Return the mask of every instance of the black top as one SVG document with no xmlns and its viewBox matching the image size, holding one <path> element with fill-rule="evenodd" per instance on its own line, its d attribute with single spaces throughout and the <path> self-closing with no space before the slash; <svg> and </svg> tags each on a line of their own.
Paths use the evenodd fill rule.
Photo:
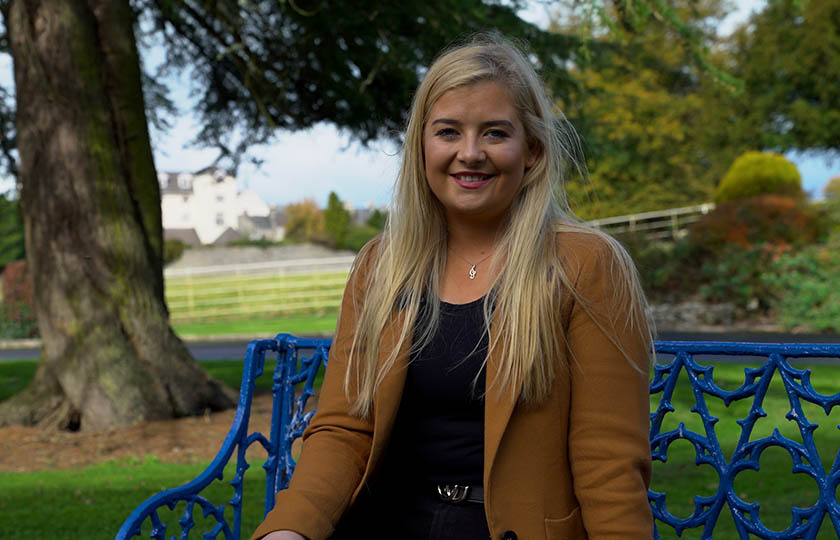
<svg viewBox="0 0 840 540">
<path fill-rule="evenodd" d="M 481 368 L 488 349 L 488 338 L 484 332 L 483 302 L 482 298 L 469 303 L 457 305 L 441 302 L 439 326 L 429 344 L 421 350 L 412 352 L 399 410 L 389 448 L 382 480 L 411 481 L 436 484 L 482 485 L 483 455 L 485 370 Z M 428 322 L 422 318 L 415 327 L 414 338 L 416 344 Z"/>
</svg>

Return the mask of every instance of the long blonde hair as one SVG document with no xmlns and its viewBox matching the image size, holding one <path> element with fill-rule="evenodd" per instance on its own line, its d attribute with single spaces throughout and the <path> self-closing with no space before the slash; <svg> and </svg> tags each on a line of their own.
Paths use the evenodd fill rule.
<svg viewBox="0 0 840 540">
<path fill-rule="evenodd" d="M 364 417 L 371 413 L 375 391 L 397 359 L 398 351 L 412 336 L 418 316 L 429 320 L 424 333 L 412 343 L 415 350 L 427 344 L 438 326 L 440 305 L 438 291 L 447 252 L 447 228 L 443 209 L 426 183 L 422 144 L 424 124 L 434 103 L 448 90 L 484 81 L 494 81 L 507 89 L 517 107 L 529 141 L 539 144 L 539 157 L 526 174 L 508 213 L 507 225 L 496 249 L 494 264 L 504 265 L 484 303 L 485 330 L 489 335 L 491 318 L 496 317 L 487 357 L 501 346 L 499 378 L 491 383 L 499 390 L 508 391 L 525 403 L 537 403 L 549 394 L 557 369 L 565 360 L 565 341 L 560 306 L 563 292 L 579 298 L 557 255 L 556 231 L 583 232 L 601 237 L 616 255 L 613 280 L 626 286 L 613 287 L 620 303 L 629 307 L 629 323 L 645 333 L 648 327 L 632 315 L 644 307 L 644 298 L 631 260 L 615 240 L 572 219 L 562 185 L 570 167 L 577 170 L 579 143 L 576 134 L 560 112 L 556 113 L 543 83 L 524 54 L 514 45 L 497 35 L 481 35 L 443 52 L 429 68 L 413 99 L 402 148 L 403 158 L 391 203 L 387 225 L 380 240 L 369 245 L 358 260 L 372 259 L 365 287 L 364 303 L 359 305 L 354 339 L 349 353 L 345 391 L 352 403 L 351 413 Z M 378 366 L 379 344 L 383 330 L 398 308 L 404 313 L 393 348 L 383 365 Z"/>
</svg>

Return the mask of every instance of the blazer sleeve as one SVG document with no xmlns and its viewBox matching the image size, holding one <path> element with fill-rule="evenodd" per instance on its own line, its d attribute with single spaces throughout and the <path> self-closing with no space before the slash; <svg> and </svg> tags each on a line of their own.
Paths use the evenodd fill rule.
<svg viewBox="0 0 840 540">
<path fill-rule="evenodd" d="M 575 494 L 580 504 L 584 524 L 589 540 L 648 540 L 653 537 L 653 519 L 647 496 L 652 466 L 649 441 L 649 381 L 650 345 L 645 317 L 641 306 L 632 304 L 628 296 L 630 284 L 620 281 L 616 268 L 619 263 L 613 247 L 601 239 L 582 256 L 577 277 L 577 296 L 573 301 L 567 337 L 571 386 L 568 444 Z"/>
<path fill-rule="evenodd" d="M 373 427 L 372 419 L 364 420 L 348 414 L 350 405 L 344 393 L 344 380 L 357 317 L 362 305 L 366 280 L 365 276 L 371 264 L 373 245 L 369 244 L 360 255 L 348 280 L 341 304 L 338 324 L 318 402 L 318 408 L 303 436 L 302 450 L 288 489 L 278 492 L 275 505 L 251 537 L 254 540 L 276 530 L 293 530 L 311 540 L 322 540 L 330 535 L 349 504 L 366 468 L 372 442 Z"/>
</svg>

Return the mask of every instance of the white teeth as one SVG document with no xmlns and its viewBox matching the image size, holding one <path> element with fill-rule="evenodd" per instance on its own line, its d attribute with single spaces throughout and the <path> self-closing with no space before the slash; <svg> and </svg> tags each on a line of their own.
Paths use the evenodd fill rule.
<svg viewBox="0 0 840 540">
<path fill-rule="evenodd" d="M 456 178 L 462 181 L 471 182 L 475 182 L 482 181 L 490 177 L 488 176 L 456 176 Z"/>
</svg>

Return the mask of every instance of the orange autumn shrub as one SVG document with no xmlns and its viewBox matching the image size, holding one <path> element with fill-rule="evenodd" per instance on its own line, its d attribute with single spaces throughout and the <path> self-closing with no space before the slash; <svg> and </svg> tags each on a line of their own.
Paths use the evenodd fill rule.
<svg viewBox="0 0 840 540">
<path fill-rule="evenodd" d="M 715 210 L 704 216 L 690 227 L 690 237 L 692 245 L 701 252 L 710 253 L 717 253 L 728 246 L 738 246 L 745 248 L 762 244 L 799 246 L 815 242 L 820 230 L 816 212 L 800 199 L 779 195 L 763 195 L 719 204 Z"/>
</svg>

